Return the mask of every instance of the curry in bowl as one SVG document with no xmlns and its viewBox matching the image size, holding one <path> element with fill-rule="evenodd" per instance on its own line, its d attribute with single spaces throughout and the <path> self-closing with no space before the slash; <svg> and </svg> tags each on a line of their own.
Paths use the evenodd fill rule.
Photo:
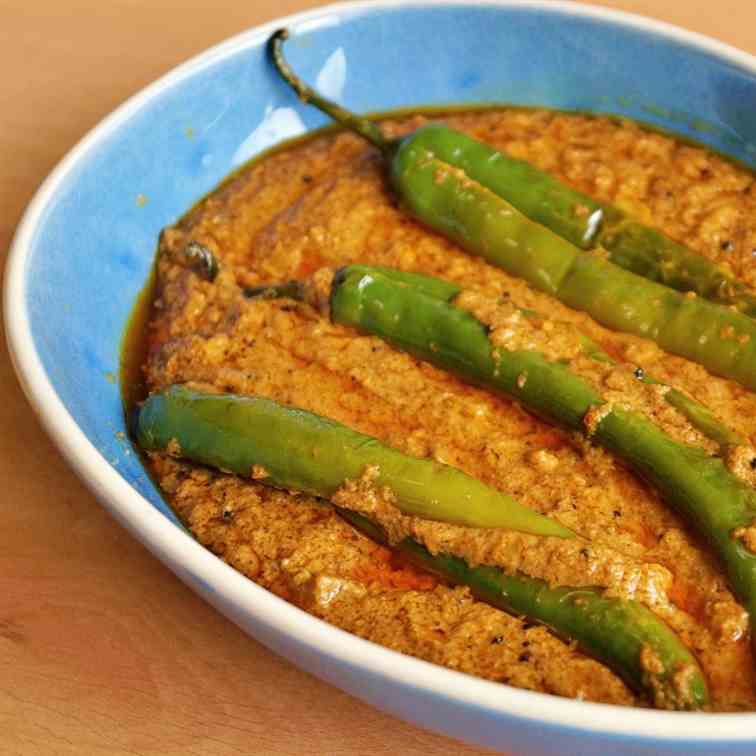
<svg viewBox="0 0 756 756">
<path fill-rule="evenodd" d="M 355 117 L 307 89 L 286 66 L 280 33 L 270 42 L 273 60 L 298 93 L 354 131 L 324 132 L 266 155 L 231 178 L 161 235 L 143 375 L 146 391 L 134 428 L 151 470 L 171 505 L 199 541 L 259 584 L 324 620 L 390 648 L 481 677 L 539 691 L 615 704 L 723 711 L 756 709 L 750 618 L 756 610 L 756 371 L 756 194 L 750 171 L 695 145 L 610 117 L 507 108 L 389 118 L 377 124 Z"/>
</svg>

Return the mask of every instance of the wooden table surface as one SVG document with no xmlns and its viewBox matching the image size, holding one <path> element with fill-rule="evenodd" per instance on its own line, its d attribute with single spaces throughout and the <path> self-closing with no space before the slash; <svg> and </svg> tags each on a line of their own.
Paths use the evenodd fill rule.
<svg viewBox="0 0 756 756">
<path fill-rule="evenodd" d="M 0 365 L 0 661 L 0 754 L 168 755 L 229 756 L 236 754 L 417 754 L 432 755 L 485 753 L 400 722 L 305 674 L 249 638 L 194 595 L 101 509 L 45 436 L 17 385 L 3 341 Z M 77 140 L 125 98 L 183 60 L 230 35 L 274 17 L 320 4 L 313 0 L 0 0 L 0 249 L 4 257 L 20 215 L 42 179 Z M 718 38 L 756 53 L 756 4 L 748 0 L 606 0 L 600 4 L 651 15 Z"/>
</svg>

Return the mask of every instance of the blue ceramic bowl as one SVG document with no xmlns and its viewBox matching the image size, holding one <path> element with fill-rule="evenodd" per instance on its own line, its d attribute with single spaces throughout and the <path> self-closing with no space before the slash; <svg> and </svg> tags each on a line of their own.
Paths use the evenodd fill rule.
<svg viewBox="0 0 756 756">
<path fill-rule="evenodd" d="M 131 309 L 148 275 L 160 229 L 174 220 L 239 164 L 279 140 L 325 122 L 313 109 L 301 106 L 266 63 L 263 43 L 276 26 L 287 25 L 293 32 L 287 51 L 297 70 L 358 111 L 431 104 L 495 102 L 606 112 L 638 118 L 695 138 L 749 163 L 756 159 L 756 58 L 704 38 L 633 16 L 555 2 L 382 2 L 323 8 L 248 31 L 183 65 L 133 98 L 91 132 L 54 171 L 31 204 L 16 235 L 5 280 L 5 316 L 10 349 L 26 394 L 68 460 L 109 510 L 184 581 L 253 636 L 302 667 L 365 700 L 403 718 L 456 737 L 520 753 L 639 754 L 744 754 L 756 752 L 756 714 L 728 715 L 683 714 L 629 709 L 567 700 L 487 682 L 403 656 L 350 635 L 309 616 L 247 580 L 191 540 L 167 508 L 122 434 L 125 430 L 117 383 L 121 340 Z"/>
</svg>

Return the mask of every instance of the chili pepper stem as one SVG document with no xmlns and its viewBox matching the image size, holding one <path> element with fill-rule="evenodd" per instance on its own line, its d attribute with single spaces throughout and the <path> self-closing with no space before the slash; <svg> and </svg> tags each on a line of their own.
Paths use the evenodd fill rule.
<svg viewBox="0 0 756 756">
<path fill-rule="evenodd" d="M 294 280 L 281 283 L 243 288 L 244 297 L 248 299 L 271 299 L 286 298 L 298 301 L 306 301 L 306 295 L 305 286 L 299 281 Z"/>
<path fill-rule="evenodd" d="M 371 143 L 385 154 L 391 153 L 395 148 L 395 142 L 387 138 L 376 124 L 368 119 L 355 114 L 319 94 L 301 80 L 293 71 L 285 59 L 283 53 L 283 42 L 289 37 L 288 29 L 280 29 L 271 36 L 268 42 L 268 53 L 273 64 L 282 77 L 296 93 L 299 98 L 305 103 L 311 104 L 332 118 L 346 128 L 351 130 Z"/>
</svg>

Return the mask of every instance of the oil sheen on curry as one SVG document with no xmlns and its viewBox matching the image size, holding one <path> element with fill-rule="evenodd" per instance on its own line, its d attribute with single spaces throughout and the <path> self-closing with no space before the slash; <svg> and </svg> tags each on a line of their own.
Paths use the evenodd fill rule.
<svg viewBox="0 0 756 756">
<path fill-rule="evenodd" d="M 319 618 L 391 649 L 496 682 L 577 699 L 634 706 L 731 712 L 756 709 L 751 617 L 756 611 L 756 350 L 756 185 L 751 172 L 705 149 L 624 120 L 534 109 L 500 108 L 440 114 L 401 115 L 380 121 L 373 134 L 325 131 L 267 154 L 232 177 L 161 235 L 142 376 L 147 394 L 136 429 L 150 469 L 175 511 L 199 541 L 250 579 Z M 509 179 L 490 174 L 500 161 L 511 161 Z"/>
</svg>

